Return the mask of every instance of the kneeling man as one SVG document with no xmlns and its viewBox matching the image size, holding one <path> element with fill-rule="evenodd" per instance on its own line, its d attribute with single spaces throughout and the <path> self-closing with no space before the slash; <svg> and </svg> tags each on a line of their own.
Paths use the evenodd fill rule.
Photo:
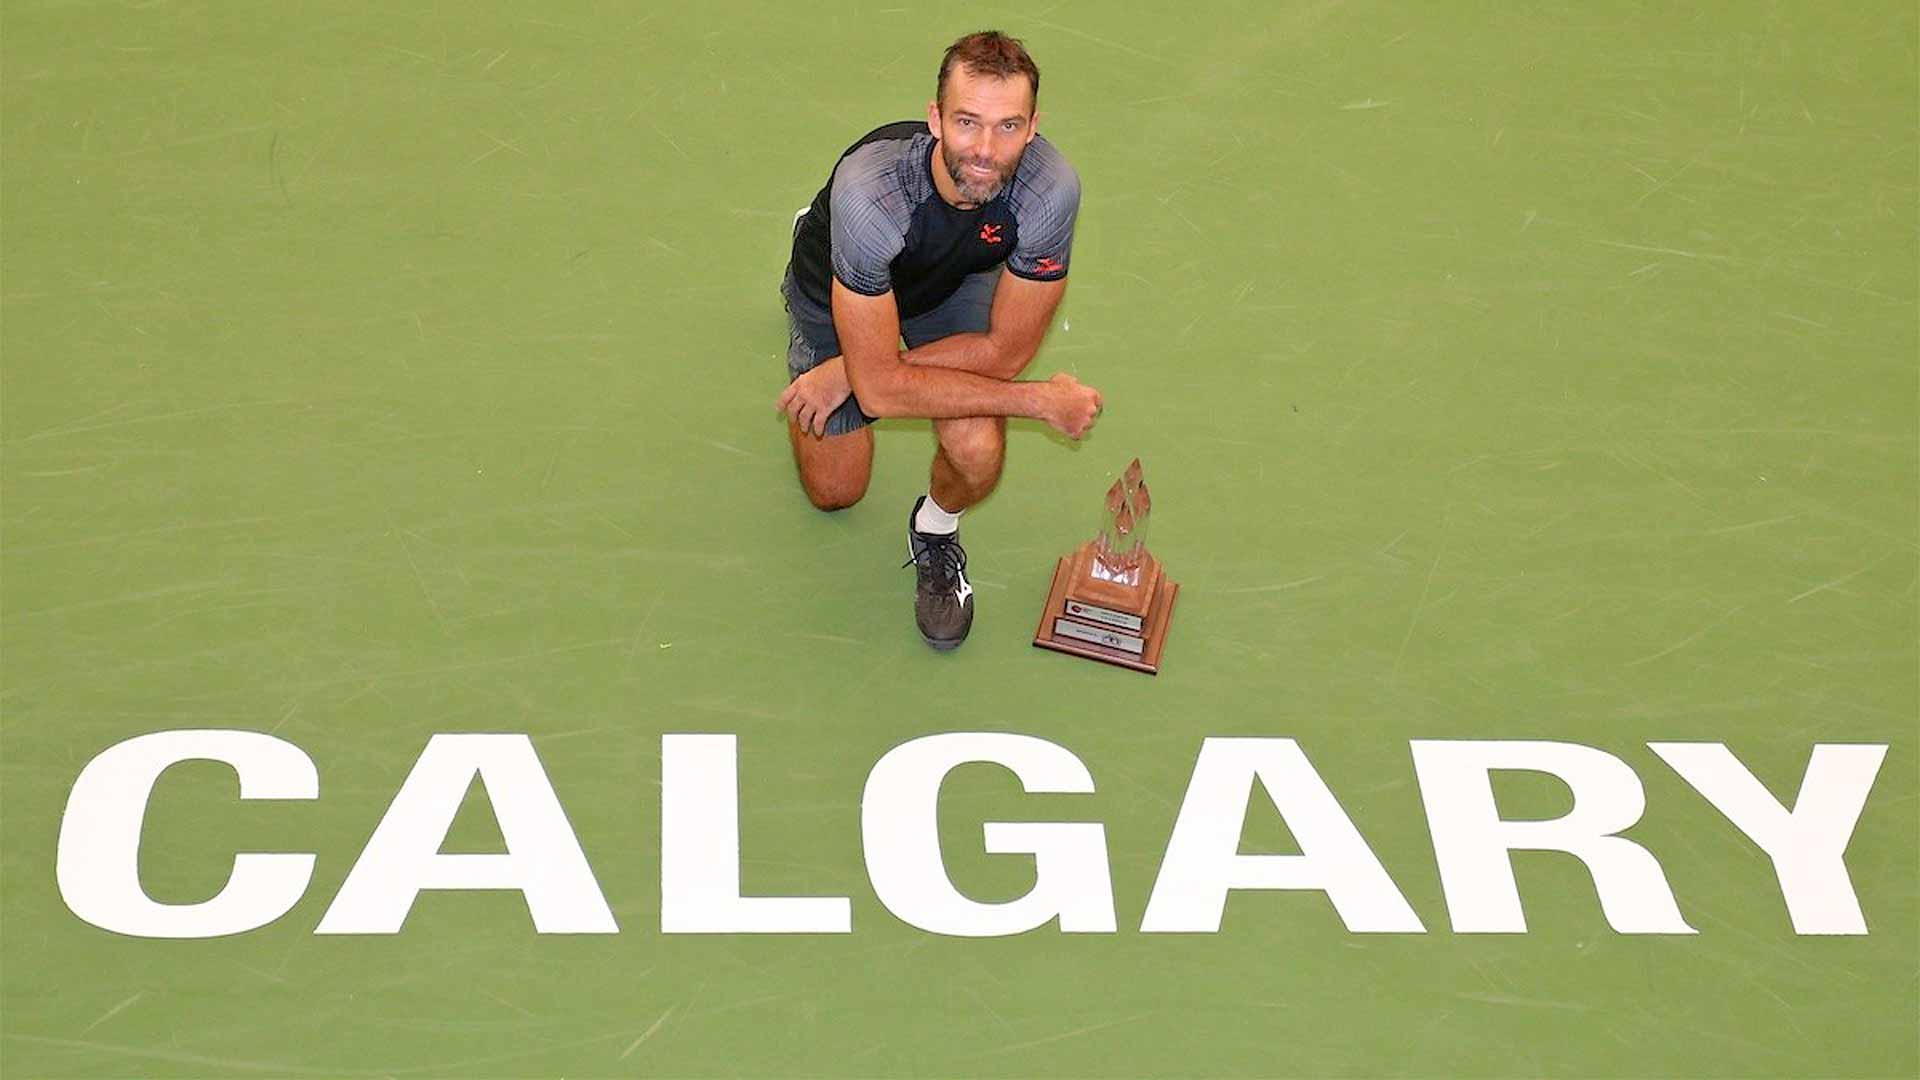
<svg viewBox="0 0 1920 1080">
<path fill-rule="evenodd" d="M 975 609 L 958 535 L 958 516 L 994 490 L 1004 462 L 1006 417 L 1037 418 L 1076 440 L 1091 428 L 1102 404 L 1098 392 L 1061 372 L 1042 382 L 1016 379 L 1036 353 L 1064 291 L 1079 193 L 1078 176 L 1056 148 L 1036 132 L 1038 69 L 1019 42 L 996 31 L 962 37 L 946 51 L 926 121 L 891 123 L 866 134 L 840 157 L 825 187 L 796 220 L 791 259 L 782 287 L 790 322 L 789 385 L 780 397 L 802 486 L 815 506 L 828 511 L 850 506 L 864 495 L 870 478 L 875 418 L 928 418 L 938 441 L 928 493 L 915 502 L 908 521 L 909 554 L 917 572 L 915 615 L 920 634 L 934 649 L 954 649 L 968 634 Z"/>
</svg>

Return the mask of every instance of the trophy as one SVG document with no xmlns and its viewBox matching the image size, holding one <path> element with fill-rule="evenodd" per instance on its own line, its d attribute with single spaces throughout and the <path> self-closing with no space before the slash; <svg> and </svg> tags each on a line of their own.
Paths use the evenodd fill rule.
<svg viewBox="0 0 1920 1080">
<path fill-rule="evenodd" d="M 1156 675 L 1179 586 L 1164 577 L 1161 564 L 1148 550 L 1145 539 L 1153 501 L 1137 457 L 1107 491 L 1099 534 L 1057 563 L 1049 596 L 1036 633 L 1034 645 Z"/>
</svg>

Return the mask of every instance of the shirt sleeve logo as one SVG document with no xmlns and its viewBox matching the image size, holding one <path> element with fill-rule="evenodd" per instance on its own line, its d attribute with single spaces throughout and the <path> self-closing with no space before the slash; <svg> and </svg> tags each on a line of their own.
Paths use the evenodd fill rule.
<svg viewBox="0 0 1920 1080">
<path fill-rule="evenodd" d="M 1064 270 L 1064 265 L 1053 257 L 1042 257 L 1035 263 L 1035 273 L 1044 274 L 1056 273 Z"/>
<path fill-rule="evenodd" d="M 1002 225 L 994 223 L 982 224 L 979 236 L 981 240 L 989 244 L 999 244 L 1003 242 L 1003 238 L 999 235 Z"/>
</svg>

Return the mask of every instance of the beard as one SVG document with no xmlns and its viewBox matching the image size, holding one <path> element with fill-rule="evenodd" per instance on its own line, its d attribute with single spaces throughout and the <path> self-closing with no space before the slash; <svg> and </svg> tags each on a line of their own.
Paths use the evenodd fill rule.
<svg viewBox="0 0 1920 1080">
<path fill-rule="evenodd" d="M 985 158 L 963 158 L 952 151 L 943 139 L 939 144 L 943 164 L 963 200 L 978 205 L 989 201 L 1002 191 L 1010 181 L 1019 164 L 1019 156 L 1004 166 Z M 983 179 L 965 169 L 969 163 L 992 170 L 992 175 Z"/>
</svg>

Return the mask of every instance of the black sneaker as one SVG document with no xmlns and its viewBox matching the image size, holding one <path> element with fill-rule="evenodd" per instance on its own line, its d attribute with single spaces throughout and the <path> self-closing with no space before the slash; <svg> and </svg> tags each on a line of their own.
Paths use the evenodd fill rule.
<svg viewBox="0 0 1920 1080">
<path fill-rule="evenodd" d="M 966 555 L 958 540 L 957 533 L 945 535 L 921 533 L 914 526 L 919 508 L 926 495 L 915 502 L 909 517 L 909 561 L 903 564 L 916 567 L 917 583 L 915 605 L 916 623 L 923 639 L 933 649 L 945 651 L 958 647 L 968 636 L 973 616 L 972 588 L 965 575 Z"/>
</svg>

